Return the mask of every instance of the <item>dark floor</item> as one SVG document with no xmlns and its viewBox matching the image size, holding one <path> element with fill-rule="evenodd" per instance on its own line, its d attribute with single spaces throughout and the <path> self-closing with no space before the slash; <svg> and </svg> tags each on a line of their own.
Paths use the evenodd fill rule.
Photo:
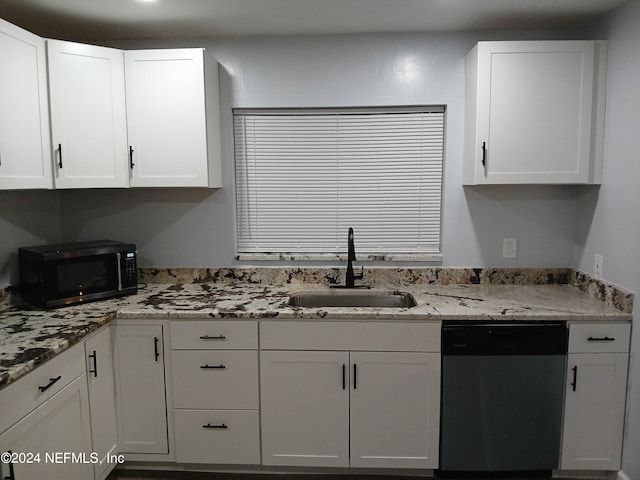
<svg viewBox="0 0 640 480">
<path fill-rule="evenodd" d="M 105 480 L 440 480 L 436 477 L 427 476 L 393 475 L 335 474 L 321 474 L 291 473 L 287 474 L 267 473 L 220 473 L 186 472 L 148 471 L 124 470 L 114 472 Z M 533 477 L 527 475 L 516 478 L 502 476 L 502 480 L 550 480 L 550 477 Z M 471 480 L 471 477 L 465 477 L 465 480 Z M 486 480 L 486 476 L 479 477 Z"/>
<path fill-rule="evenodd" d="M 307 480 L 423 480 L 427 479 L 431 480 L 434 477 L 418 476 L 372 475 L 350 475 L 328 474 L 304 474 L 240 473 L 215 473 L 181 472 L 137 471 L 128 470 L 124 471 L 114 471 L 106 480 L 300 480 L 298 479 Z"/>
</svg>

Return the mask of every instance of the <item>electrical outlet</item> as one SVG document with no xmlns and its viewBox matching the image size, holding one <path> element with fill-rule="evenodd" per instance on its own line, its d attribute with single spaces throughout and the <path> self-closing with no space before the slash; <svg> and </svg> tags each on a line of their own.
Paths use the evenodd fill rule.
<svg viewBox="0 0 640 480">
<path fill-rule="evenodd" d="M 503 238 L 503 258 L 508 259 L 513 259 L 517 258 L 517 238 Z"/>
<path fill-rule="evenodd" d="M 602 274 L 603 256 L 599 254 L 595 254 L 594 269 L 594 276 L 597 278 L 602 278 Z"/>
</svg>

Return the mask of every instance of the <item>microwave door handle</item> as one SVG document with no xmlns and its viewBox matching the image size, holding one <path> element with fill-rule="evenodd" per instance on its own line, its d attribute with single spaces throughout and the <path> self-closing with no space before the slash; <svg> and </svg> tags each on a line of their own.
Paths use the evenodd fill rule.
<svg viewBox="0 0 640 480">
<path fill-rule="evenodd" d="M 116 253 L 117 261 L 118 281 L 118 286 L 117 288 L 119 292 L 123 289 L 122 286 L 122 274 L 121 257 L 121 253 Z"/>
</svg>

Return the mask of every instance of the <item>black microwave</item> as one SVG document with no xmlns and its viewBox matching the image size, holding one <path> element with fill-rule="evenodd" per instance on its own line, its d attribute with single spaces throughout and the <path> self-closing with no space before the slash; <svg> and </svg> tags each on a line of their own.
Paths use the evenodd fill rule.
<svg viewBox="0 0 640 480">
<path fill-rule="evenodd" d="M 63 306 L 132 294 L 137 293 L 137 254 L 136 245 L 108 240 L 27 247 L 19 248 L 20 291 L 25 300 L 47 308 Z"/>
</svg>

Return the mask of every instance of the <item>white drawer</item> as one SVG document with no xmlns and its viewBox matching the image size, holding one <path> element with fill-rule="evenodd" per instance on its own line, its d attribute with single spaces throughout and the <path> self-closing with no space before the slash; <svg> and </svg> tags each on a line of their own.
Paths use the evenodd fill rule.
<svg viewBox="0 0 640 480">
<path fill-rule="evenodd" d="M 320 350 L 409 351 L 440 352 L 440 346 L 441 326 L 440 322 L 403 322 L 399 321 L 379 322 L 331 321 L 314 322 L 295 321 L 265 321 L 260 324 L 260 341 L 261 349 L 288 350 Z"/>
<path fill-rule="evenodd" d="M 571 323 L 569 329 L 569 344 L 568 349 L 569 353 L 625 353 L 629 351 L 631 325 L 627 323 Z"/>
<path fill-rule="evenodd" d="M 257 321 L 225 321 L 204 320 L 200 321 L 171 321 L 171 349 L 258 349 L 258 332 Z"/>
<path fill-rule="evenodd" d="M 224 350 L 214 351 L 181 350 L 172 352 L 171 356 L 174 399 L 174 407 L 179 408 L 224 409 L 257 409 L 259 404 L 258 381 L 258 354 L 257 350 L 241 351 L 230 351 Z"/>
<path fill-rule="evenodd" d="M 85 372 L 84 343 L 79 343 L 51 359 L 0 391 L 0 432 L 5 430 L 50 398 Z"/>
<path fill-rule="evenodd" d="M 254 410 L 237 411 L 229 410 L 174 410 L 176 461 L 180 463 L 223 464 L 260 464 L 260 457 L 259 422 L 258 412 Z"/>
</svg>

